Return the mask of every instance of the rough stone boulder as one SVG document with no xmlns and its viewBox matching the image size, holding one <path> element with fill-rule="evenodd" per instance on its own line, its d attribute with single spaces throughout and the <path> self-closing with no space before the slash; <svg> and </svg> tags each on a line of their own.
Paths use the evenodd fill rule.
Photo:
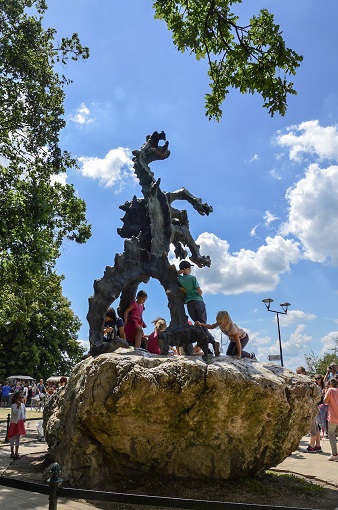
<svg viewBox="0 0 338 510">
<path fill-rule="evenodd" d="M 302 436 L 309 430 L 309 423 L 315 412 L 318 395 L 316 386 L 310 379 L 269 363 L 258 363 L 226 357 L 216 358 L 209 365 L 193 357 L 143 357 L 139 355 L 111 353 L 87 359 L 76 366 L 65 388 L 52 396 L 45 409 L 44 417 L 45 435 L 52 457 L 61 464 L 63 478 L 80 487 L 98 487 L 103 480 L 115 475 L 130 475 L 150 472 L 162 475 L 195 478 L 212 478 L 225 479 L 243 477 L 277 465 L 296 449 Z"/>
</svg>

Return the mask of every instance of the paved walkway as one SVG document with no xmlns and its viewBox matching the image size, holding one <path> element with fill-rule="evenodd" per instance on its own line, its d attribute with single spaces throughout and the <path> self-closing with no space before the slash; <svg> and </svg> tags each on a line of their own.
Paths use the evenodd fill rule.
<svg viewBox="0 0 338 510">
<path fill-rule="evenodd" d="M 292 473 L 302 475 L 307 478 L 325 482 L 338 488 L 338 462 L 328 462 L 328 458 L 331 452 L 329 442 L 326 438 L 323 444 L 323 453 L 308 454 L 304 451 L 308 443 L 308 438 L 304 437 L 300 444 L 299 449 L 272 470 L 280 472 Z M 4 508 L 7 510 L 48 510 L 49 507 L 48 496 L 41 494 L 0 486 L 0 508 Z M 37 436 L 35 440 L 23 441 L 20 445 L 20 455 L 23 456 L 47 451 L 47 443 L 38 441 Z M 20 460 L 12 460 L 9 455 L 9 445 L 0 442 L 0 475 L 6 476 L 6 470 L 12 462 L 20 463 Z M 58 510 L 88 510 L 96 508 L 92 505 L 72 500 L 68 500 L 60 498 L 58 501 Z M 27 430 L 36 428 L 36 422 L 27 420 Z M 3 440 L 4 434 L 1 434 L 0 440 Z"/>
<path fill-rule="evenodd" d="M 328 461 L 331 451 L 329 440 L 325 438 L 322 442 L 323 453 L 306 453 L 305 450 L 309 443 L 309 437 L 303 437 L 300 443 L 298 450 L 295 451 L 273 470 L 283 472 L 298 474 L 310 479 L 325 482 L 338 488 L 338 462 Z"/>
<path fill-rule="evenodd" d="M 12 488 L 6 487 L 0 485 L 0 508 L 8 510 L 49 510 L 49 504 L 48 495 L 41 494 Z M 30 437 L 27 441 L 21 441 L 19 451 L 21 457 L 34 453 L 47 452 L 47 444 L 38 440 L 38 436 L 36 430 L 37 421 L 28 419 L 26 423 L 26 430 Z M 0 439 L 0 476 L 6 476 L 6 469 L 13 463 L 19 463 L 21 460 L 14 460 L 10 458 L 10 452 L 9 443 L 2 443 L 4 436 L 3 427 L 1 427 L 2 431 Z M 98 509 L 92 505 L 77 501 L 60 498 L 58 498 L 57 510 L 85 510 Z M 34 429 L 35 434 L 31 433 Z"/>
</svg>

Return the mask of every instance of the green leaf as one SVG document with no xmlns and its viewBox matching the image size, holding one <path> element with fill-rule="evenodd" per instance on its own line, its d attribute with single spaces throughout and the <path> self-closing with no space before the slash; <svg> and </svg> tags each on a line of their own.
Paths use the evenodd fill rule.
<svg viewBox="0 0 338 510">
<path fill-rule="evenodd" d="M 267 9 L 262 9 L 258 15 L 252 16 L 248 25 L 240 25 L 238 16 L 231 12 L 233 4 L 242 3 L 242 0 L 202 0 L 176 1 L 158 0 L 153 3 L 156 19 L 164 20 L 172 34 L 173 41 L 178 50 L 194 53 L 197 60 L 207 58 L 209 64 L 210 90 L 205 100 L 206 115 L 219 121 L 222 115 L 221 106 L 231 88 L 237 88 L 242 93 L 259 93 L 263 99 L 263 105 L 272 116 L 277 112 L 281 115 L 285 115 L 287 104 L 287 96 L 296 94 L 292 82 L 288 81 L 290 75 L 294 75 L 302 60 L 302 56 L 298 55 L 295 51 L 286 47 L 279 25 L 274 23 L 274 16 Z"/>
</svg>

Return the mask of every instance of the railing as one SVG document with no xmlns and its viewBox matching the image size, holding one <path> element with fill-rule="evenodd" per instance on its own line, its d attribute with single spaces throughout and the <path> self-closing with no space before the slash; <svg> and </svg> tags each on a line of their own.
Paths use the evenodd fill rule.
<svg viewBox="0 0 338 510">
<path fill-rule="evenodd" d="M 94 500 L 99 501 L 158 507 L 161 508 L 174 508 L 192 510 L 265 510 L 273 508 L 277 510 L 311 510 L 306 508 L 287 507 L 267 505 L 202 500 L 174 498 L 154 496 L 119 493 L 68 488 L 59 487 L 63 480 L 60 477 L 60 468 L 58 464 L 54 463 L 51 468 L 52 477 L 48 480 L 49 485 L 45 485 L 8 478 L 0 476 L 0 485 L 37 493 L 49 495 L 49 510 L 57 510 L 57 506 L 58 498 Z"/>
</svg>

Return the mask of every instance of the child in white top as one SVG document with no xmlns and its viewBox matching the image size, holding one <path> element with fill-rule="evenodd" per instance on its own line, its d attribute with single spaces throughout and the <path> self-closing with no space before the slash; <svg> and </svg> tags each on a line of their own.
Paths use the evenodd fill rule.
<svg viewBox="0 0 338 510">
<path fill-rule="evenodd" d="M 21 391 L 14 393 L 12 400 L 11 411 L 11 420 L 8 431 L 8 438 L 10 439 L 10 443 L 11 453 L 10 457 L 15 459 L 19 459 L 19 454 L 18 454 L 21 435 L 26 435 L 25 427 L 24 423 L 26 419 L 26 411 L 25 406 L 23 402 L 23 394 Z M 13 450 L 15 445 L 15 451 Z"/>
<path fill-rule="evenodd" d="M 248 334 L 241 328 L 234 323 L 231 318 L 227 311 L 218 311 L 216 318 L 216 322 L 213 324 L 206 324 L 199 322 L 200 321 L 195 322 L 195 326 L 199 326 L 203 328 L 210 329 L 214 329 L 219 327 L 224 334 L 228 336 L 230 341 L 229 346 L 227 350 L 226 355 L 232 356 L 238 358 L 244 357 L 256 360 L 254 353 L 249 353 L 243 350 L 249 341 Z"/>
</svg>

